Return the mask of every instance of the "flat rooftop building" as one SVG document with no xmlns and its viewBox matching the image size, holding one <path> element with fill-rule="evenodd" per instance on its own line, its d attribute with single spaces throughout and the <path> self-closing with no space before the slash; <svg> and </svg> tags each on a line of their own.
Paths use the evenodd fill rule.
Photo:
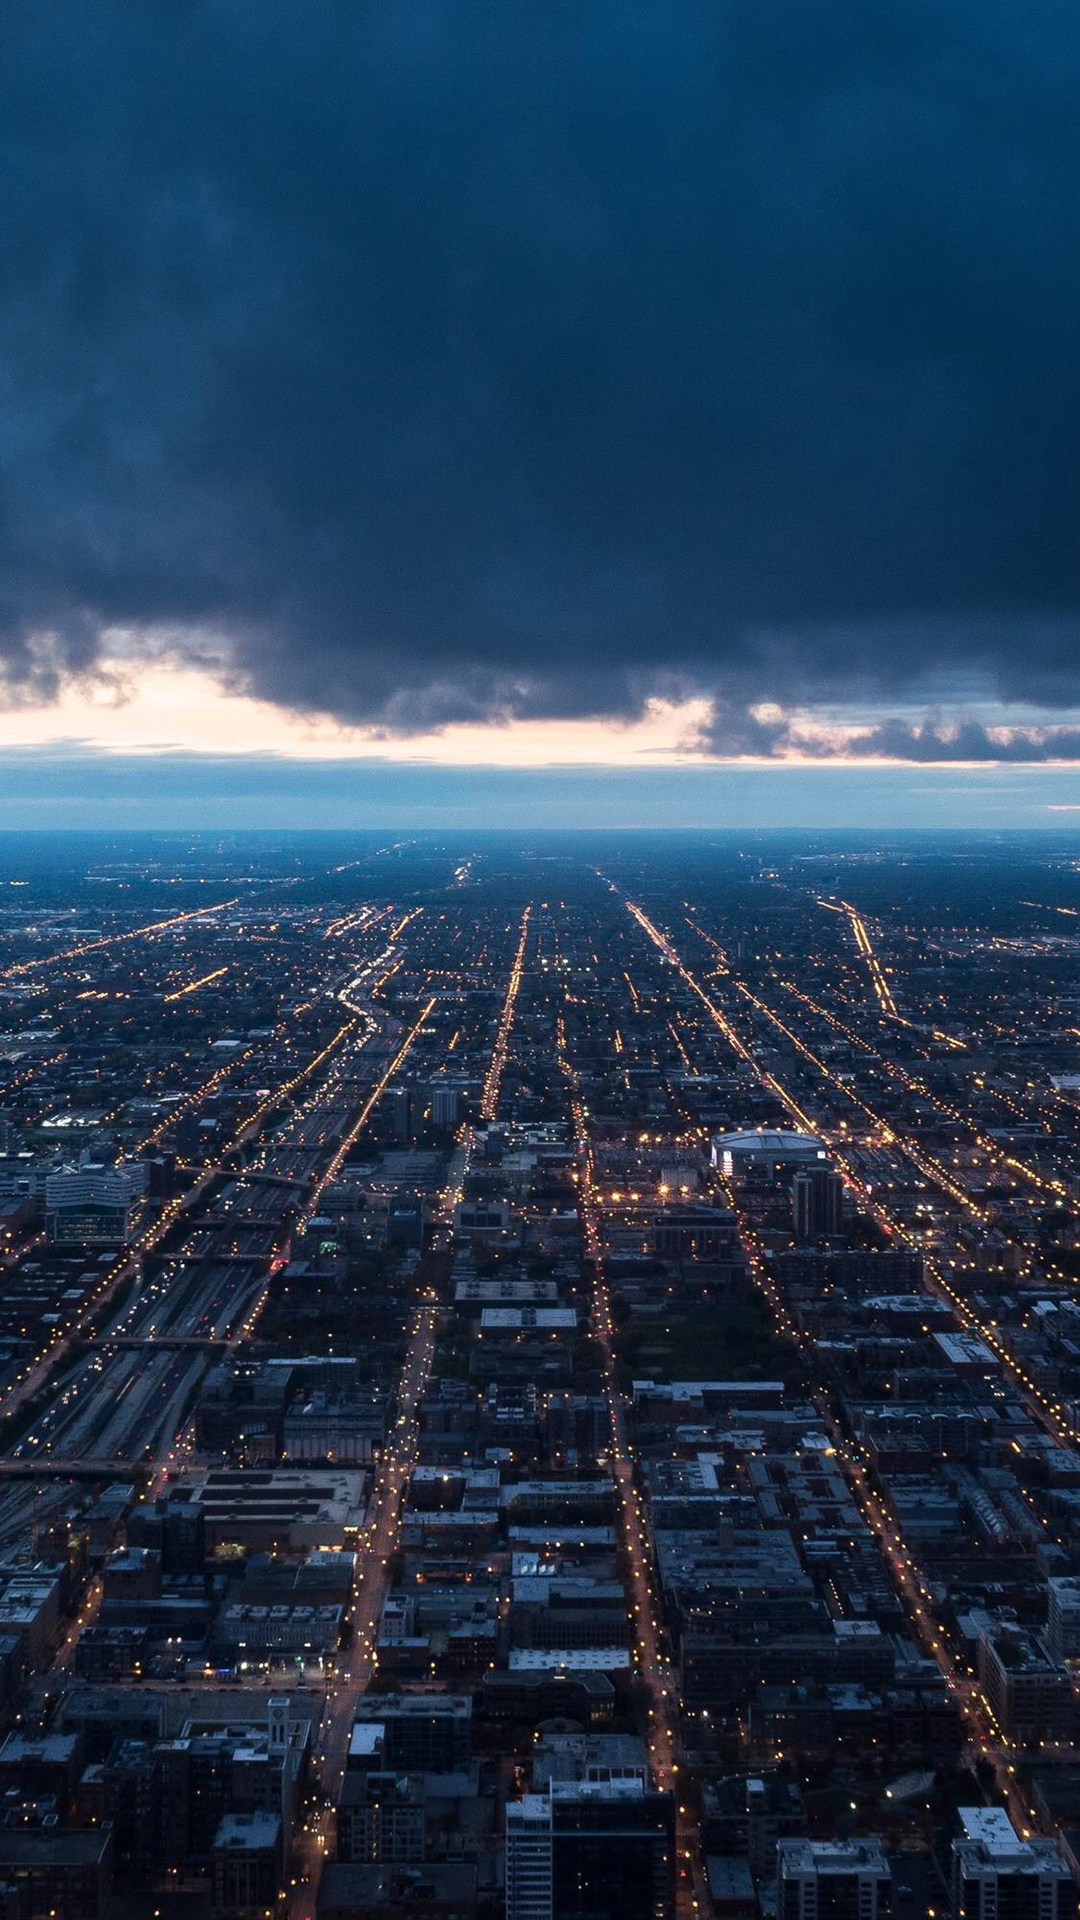
<svg viewBox="0 0 1080 1920">
<path fill-rule="evenodd" d="M 348 1768 L 361 1769 L 377 1763 L 380 1767 L 401 1772 L 458 1772 L 468 1768 L 471 1755 L 472 1700 L 466 1694 L 398 1694 L 363 1697 L 358 1704 L 348 1752 Z"/>
<path fill-rule="evenodd" d="M 190 1481 L 192 1503 L 202 1510 L 207 1551 L 234 1544 L 252 1550 L 319 1548 L 351 1545 L 365 1518 L 366 1474 L 353 1469 L 311 1466 L 258 1469 L 215 1469 L 199 1471 Z"/>
<path fill-rule="evenodd" d="M 800 1837 L 785 1837 L 776 1842 L 778 1920 L 815 1920 L 828 1914 L 830 1920 L 882 1920 L 891 1910 L 891 1871 L 879 1838 L 816 1841 Z"/>
<path fill-rule="evenodd" d="M 592 1920 L 598 1913 L 618 1915 L 620 1920 L 670 1920 L 675 1911 L 675 1852 L 673 1796 L 650 1790 L 638 1776 L 602 1781 L 550 1781 L 547 1792 L 528 1794 L 506 1805 L 506 1920 Z"/>
<path fill-rule="evenodd" d="M 1024 1840 L 1016 1832 L 1005 1810 L 995 1807 L 970 1807 L 957 1809 L 963 1830 L 952 1846 L 952 1895 L 955 1920 L 995 1920 L 1007 1914 L 1011 1920 L 1066 1920 L 1076 1912 L 1076 1889 L 1069 1869 L 1052 1840 L 1040 1838 Z"/>
</svg>

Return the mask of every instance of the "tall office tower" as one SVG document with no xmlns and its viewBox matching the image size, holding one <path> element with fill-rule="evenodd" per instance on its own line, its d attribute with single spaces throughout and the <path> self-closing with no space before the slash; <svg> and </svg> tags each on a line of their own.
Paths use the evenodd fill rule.
<svg viewBox="0 0 1080 1920">
<path fill-rule="evenodd" d="M 459 1099 L 458 1088 L 438 1083 L 433 1087 L 432 1096 L 431 1115 L 433 1124 L 440 1128 L 451 1128 L 456 1125 L 458 1117 Z"/>
<path fill-rule="evenodd" d="M 1068 1867 L 1051 1839 L 1021 1840 L 1003 1808 L 981 1807 L 958 1809 L 964 1832 L 952 1844 L 952 1882 L 953 1910 L 957 1920 L 1045 1920 L 1073 1920 L 1077 1909 L 1077 1891 Z"/>
<path fill-rule="evenodd" d="M 778 1920 L 870 1920 L 886 1920 L 891 1911 L 892 1878 L 888 1860 L 878 1838 L 818 1841 L 799 1838 L 779 1839 L 776 1847 Z"/>
<path fill-rule="evenodd" d="M 796 1237 L 802 1241 L 840 1234 L 842 1228 L 843 1182 L 839 1173 L 827 1168 L 812 1168 L 796 1172 L 792 1185 L 793 1223 Z"/>
<path fill-rule="evenodd" d="M 542 1794 L 528 1794 L 518 1801 L 508 1801 L 505 1810 L 505 1848 L 506 1920 L 554 1920 L 553 1895 L 553 1850 L 550 1799 Z"/>
<path fill-rule="evenodd" d="M 648 1789 L 640 1778 L 620 1778 L 604 1781 L 550 1781 L 547 1794 L 530 1794 L 506 1807 L 506 1920 L 608 1920 L 615 1913 L 623 1920 L 671 1920 L 675 1912 L 675 1844 L 673 1796 Z"/>
</svg>

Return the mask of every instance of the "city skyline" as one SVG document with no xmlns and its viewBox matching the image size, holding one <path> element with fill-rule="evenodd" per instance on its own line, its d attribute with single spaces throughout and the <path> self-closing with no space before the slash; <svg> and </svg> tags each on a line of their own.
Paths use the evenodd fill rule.
<svg viewBox="0 0 1080 1920">
<path fill-rule="evenodd" d="M 844 1920 L 1076 1920 L 1080 1883 L 1080 1083 L 1077 1018 L 1080 864 L 1074 841 L 1031 832 L 733 831 L 151 831 L 0 832 L 0 1885 L 11 1883 L 13 1920 L 268 1920 Z"/>
<path fill-rule="evenodd" d="M 6 0 L 0 28 L 0 1920 L 1080 1920 L 1080 10 L 1055 0 L 545 0 Z"/>
</svg>

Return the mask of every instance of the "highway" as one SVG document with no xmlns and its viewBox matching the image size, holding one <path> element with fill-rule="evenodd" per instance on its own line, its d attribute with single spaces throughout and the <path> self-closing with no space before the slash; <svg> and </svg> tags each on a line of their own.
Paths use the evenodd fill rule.
<svg viewBox="0 0 1080 1920">
<path fill-rule="evenodd" d="M 107 1271 L 71 1319 L 59 1326 L 34 1360 L 20 1369 L 13 1384 L 0 1394 L 0 1417 L 11 1419 L 47 1384 L 58 1363 L 71 1353 L 79 1341 L 91 1336 L 103 1310 L 125 1284 L 139 1279 L 143 1255 L 161 1244 L 187 1215 L 196 1213 L 226 1172 L 233 1158 L 262 1136 L 279 1104 L 288 1100 L 329 1062 L 348 1039 L 356 1046 L 365 1043 L 372 1030 L 371 1025 L 360 1026 L 360 1016 L 353 1016 L 297 1071 L 291 1074 L 257 1106 L 232 1139 L 221 1158 L 202 1172 L 189 1190 L 170 1201 Z"/>
<path fill-rule="evenodd" d="M 241 1344 L 255 1327 L 270 1275 L 287 1259 L 290 1236 L 309 1221 L 434 1012 L 435 996 L 422 995 L 407 1025 L 370 998 L 406 958 L 401 937 L 418 910 L 395 917 L 383 943 L 363 966 L 329 989 L 346 1017 L 331 1038 L 260 1100 L 226 1149 L 111 1272 L 94 1304 L 23 1379 L 8 1404 L 13 1412 L 45 1392 L 45 1400 L 0 1467 L 0 1542 L 17 1540 L 68 1498 L 67 1476 L 157 1468 L 156 1486 L 187 1445 L 184 1431 L 200 1380 L 222 1346 Z M 351 1636 L 331 1674 L 315 1759 L 316 1795 L 296 1837 L 301 1870 L 290 1893 L 290 1913 L 312 1915 L 320 1862 L 332 1833 L 333 1804 L 344 1767 L 356 1702 L 374 1672 L 376 1639 L 417 1445 L 417 1407 L 430 1373 L 440 1308 L 428 1290 L 415 1303 L 395 1399 L 393 1429 L 377 1470 L 364 1533 L 360 1536 L 350 1616 Z M 496 1023 L 485 1084 L 492 1107 L 497 1106 L 530 919 L 525 912 Z M 63 1654 L 70 1664 L 82 1625 L 96 1616 L 93 1592 Z M 470 1138 L 463 1128 L 451 1170 L 451 1186 L 468 1160 Z M 380 934 L 388 912 L 361 916 L 364 930 Z M 160 1265 L 145 1271 L 141 1256 L 153 1249 Z"/>
<path fill-rule="evenodd" d="M 215 904 L 168 917 L 158 921 L 85 942 L 49 955 L 39 956 L 11 965 L 0 973 L 0 977 L 14 976 L 88 955 L 102 949 L 141 938 L 150 938 L 189 922 L 201 920 L 239 905 L 239 895 Z"/>
<path fill-rule="evenodd" d="M 281 1264 L 292 1223 L 308 1219 L 419 1033 L 432 1003 L 428 1001 L 403 1039 L 392 1020 L 371 1009 L 349 1019 L 309 1062 L 262 1102 L 219 1161 L 149 1230 L 111 1276 L 93 1305 L 97 1316 L 124 1284 L 131 1289 L 119 1310 L 100 1329 L 100 1345 L 87 1343 L 93 1316 L 88 1310 L 23 1381 L 5 1410 L 14 1411 L 51 1382 L 50 1398 L 9 1452 L 10 1466 L 20 1473 L 39 1464 L 48 1478 L 20 1480 L 0 1509 L 0 1536 L 13 1539 L 64 1499 L 63 1483 L 49 1471 L 51 1461 L 127 1464 L 160 1463 L 171 1450 L 215 1349 L 207 1341 L 241 1341 L 250 1335 L 266 1293 L 266 1270 Z M 231 1236 L 238 1193 L 280 1155 L 293 1156 L 298 1141 L 303 1144 L 304 1179 L 256 1189 L 268 1198 L 257 1258 L 184 1261 L 184 1238 L 159 1274 L 144 1280 L 140 1255 L 202 1210 Z M 255 1145 L 259 1149 L 251 1168 L 223 1190 L 221 1182 L 238 1149 Z M 389 1058 L 372 1043 L 391 1035 Z M 186 1227 L 188 1238 L 198 1243 L 202 1227 Z M 281 1102 L 295 1103 L 282 1118 Z M 197 1346 L 170 1344 L 191 1338 Z"/>
</svg>

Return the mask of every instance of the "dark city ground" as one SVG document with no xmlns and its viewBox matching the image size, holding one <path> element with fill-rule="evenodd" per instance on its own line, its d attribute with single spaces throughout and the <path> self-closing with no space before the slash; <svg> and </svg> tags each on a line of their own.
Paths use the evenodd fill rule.
<svg viewBox="0 0 1080 1920">
<path fill-rule="evenodd" d="M 1080 839 L 1069 834 L 578 833 L 0 834 L 0 1791 L 0 1915 L 353 1915 L 810 1919 L 805 1886 L 840 1920 L 970 1913 L 1005 1859 L 1016 1920 L 1066 1920 L 1080 1807 L 1075 1681 L 1080 1642 Z"/>
</svg>

